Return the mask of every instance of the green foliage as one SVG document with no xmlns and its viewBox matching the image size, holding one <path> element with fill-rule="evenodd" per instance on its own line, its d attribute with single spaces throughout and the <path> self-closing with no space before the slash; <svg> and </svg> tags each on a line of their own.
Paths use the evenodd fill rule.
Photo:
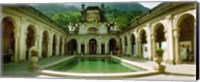
<svg viewBox="0 0 200 82">
<path fill-rule="evenodd" d="M 33 49 L 31 52 L 32 55 L 30 56 L 38 56 L 38 49 Z"/>
<path fill-rule="evenodd" d="M 157 56 L 160 57 L 162 57 L 164 52 L 163 49 L 156 49 L 155 51 Z"/>
<path fill-rule="evenodd" d="M 63 27 L 63 28 L 61 29 L 66 30 L 68 24 L 71 23 L 73 24 L 78 23 L 81 15 L 80 14 L 80 9 L 75 6 L 71 5 L 65 6 L 67 5 L 61 4 L 37 4 L 33 5 L 33 7 L 40 11 L 48 17 L 50 18 Z M 133 5 L 132 3 L 128 5 L 127 4 L 110 3 L 109 5 L 107 2 L 107 6 L 105 8 L 105 15 L 109 23 L 110 22 L 116 22 L 117 25 L 119 29 L 122 29 L 126 27 L 130 21 L 132 21 L 135 17 L 140 15 L 148 10 L 149 9 L 147 9 L 139 4 L 137 4 L 137 3 Z M 121 8 L 125 6 L 127 7 L 125 8 Z"/>
<path fill-rule="evenodd" d="M 64 28 L 60 28 L 62 29 L 66 31 L 67 31 L 67 26 L 69 23 L 73 23 L 74 24 L 79 22 L 80 14 L 80 9 L 76 8 L 78 7 L 72 6 L 66 6 L 62 4 L 35 4 L 37 5 L 33 5 L 33 7 L 40 11 L 48 17 L 50 18 L 58 24 L 62 26 Z"/>
<path fill-rule="evenodd" d="M 128 22 L 129 24 L 131 20 L 132 20 L 137 16 L 141 15 L 141 14 L 144 12 L 139 10 L 135 11 L 122 11 L 108 7 L 105 8 L 106 13 L 106 17 L 108 21 L 115 22 L 116 22 L 119 29 L 122 29 L 128 25 Z"/>
<path fill-rule="evenodd" d="M 79 11 L 81 10 L 76 7 L 72 5 L 68 6 L 67 6 L 63 4 L 37 4 L 33 5 L 33 7 L 40 11 L 44 13 L 44 12 L 49 11 L 47 12 L 51 11 L 55 13 L 55 14 L 58 13 L 64 13 L 69 12 L 67 13 L 74 12 L 81 12 Z"/>
<path fill-rule="evenodd" d="M 60 25 L 65 27 L 70 23 L 74 24 L 79 22 L 80 14 L 78 13 L 57 13 L 57 14 L 52 17 L 51 17 L 56 23 L 60 24 Z"/>
<path fill-rule="evenodd" d="M 52 17 L 56 14 L 55 12 L 48 10 L 50 11 L 45 11 L 44 13 L 46 16 L 51 18 Z"/>
</svg>

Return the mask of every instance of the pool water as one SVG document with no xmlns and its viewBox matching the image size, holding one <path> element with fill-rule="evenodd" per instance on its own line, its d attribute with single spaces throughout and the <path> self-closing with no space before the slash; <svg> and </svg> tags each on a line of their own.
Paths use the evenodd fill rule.
<svg viewBox="0 0 200 82">
<path fill-rule="evenodd" d="M 75 58 L 75 59 L 58 64 L 48 68 L 48 70 L 52 70 L 66 72 L 83 73 L 111 73 L 132 72 L 140 71 L 144 70 L 135 66 L 124 65 L 120 64 L 120 61 L 113 60 L 112 58 Z"/>
</svg>

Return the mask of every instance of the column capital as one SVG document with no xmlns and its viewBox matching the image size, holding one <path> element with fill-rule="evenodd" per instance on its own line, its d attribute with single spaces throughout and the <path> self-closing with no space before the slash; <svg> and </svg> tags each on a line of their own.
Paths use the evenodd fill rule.
<svg viewBox="0 0 200 82">
<path fill-rule="evenodd" d="M 14 31 L 14 36 L 15 38 L 19 37 L 20 34 L 18 29 L 16 28 L 12 31 Z"/>
<path fill-rule="evenodd" d="M 39 36 L 40 35 L 36 34 L 33 36 L 35 37 L 35 41 L 37 41 L 39 37 Z"/>
<path fill-rule="evenodd" d="M 14 37 L 15 39 L 19 37 L 21 35 L 17 32 L 15 32 Z"/>
<path fill-rule="evenodd" d="M 175 38 L 179 38 L 180 34 L 178 31 L 174 31 L 173 35 L 174 35 Z"/>
<path fill-rule="evenodd" d="M 173 35 L 175 38 L 179 38 L 180 34 L 179 31 L 180 33 L 180 28 L 176 28 L 178 29 L 173 29 Z"/>
<path fill-rule="evenodd" d="M 172 30 L 174 31 L 180 31 L 180 27 L 177 27 Z"/>
<path fill-rule="evenodd" d="M 141 40 L 140 37 L 139 39 L 138 37 L 137 40 L 140 44 Z"/>
<path fill-rule="evenodd" d="M 172 14 L 168 15 L 165 17 L 167 20 L 171 20 L 173 16 L 171 15 Z"/>
<path fill-rule="evenodd" d="M 20 31 L 16 28 L 13 29 L 13 30 L 15 33 Z"/>
<path fill-rule="evenodd" d="M 164 36 L 167 41 L 168 37 L 167 39 L 168 36 L 168 33 L 166 31 L 164 35 Z"/>
<path fill-rule="evenodd" d="M 151 35 L 151 40 L 154 41 L 155 41 L 156 38 L 155 35 Z"/>
</svg>

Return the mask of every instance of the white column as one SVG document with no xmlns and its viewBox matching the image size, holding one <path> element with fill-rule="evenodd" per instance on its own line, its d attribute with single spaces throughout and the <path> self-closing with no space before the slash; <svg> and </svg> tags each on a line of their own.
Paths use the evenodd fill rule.
<svg viewBox="0 0 200 82">
<path fill-rule="evenodd" d="M 149 50 L 149 54 L 151 54 L 150 57 L 151 55 L 150 60 L 154 60 L 155 54 L 155 47 L 156 49 L 155 45 L 156 41 L 156 37 L 154 36 L 156 36 L 155 32 L 154 34 L 150 34 L 152 35 L 148 38 L 150 38 L 150 42 L 148 42 L 152 44 L 148 44 L 151 46 L 148 48 L 151 48 L 147 50 Z"/>
<path fill-rule="evenodd" d="M 57 36 L 56 40 L 57 44 L 56 42 L 56 56 L 59 55 L 59 49 L 60 43 L 59 45 L 60 41 L 60 40 Z"/>
<path fill-rule="evenodd" d="M 130 38 L 132 38 L 130 34 L 128 37 L 127 35 L 127 42 L 128 44 L 127 49 L 127 53 L 128 55 L 132 55 L 132 41 L 131 43 L 132 39 Z"/>
<path fill-rule="evenodd" d="M 109 54 L 109 50 L 108 41 L 106 41 L 105 44 L 105 54 Z"/>
<path fill-rule="evenodd" d="M 88 42 L 85 42 L 85 54 L 87 54 L 88 56 L 89 52 L 88 54 L 88 49 L 89 47 Z"/>
<path fill-rule="evenodd" d="M 50 57 L 54 54 L 52 53 L 53 49 L 52 46 L 53 48 L 53 37 L 50 33 L 49 35 L 48 40 L 48 48 L 49 46 L 48 51 L 48 57 Z"/>
<path fill-rule="evenodd" d="M 35 47 L 39 50 L 38 55 L 39 53 L 39 58 L 42 58 L 42 42 L 43 36 L 41 32 L 38 32 L 38 35 L 37 33 L 35 37 L 36 37 Z"/>
<path fill-rule="evenodd" d="M 122 54 L 125 55 L 126 53 L 125 49 L 125 45 L 124 40 L 125 42 L 124 38 L 121 38 L 122 44 Z"/>
<path fill-rule="evenodd" d="M 140 37 L 137 38 L 137 44 L 136 42 L 137 48 L 137 49 L 138 55 L 137 53 L 138 57 L 142 57 L 142 49 L 141 51 L 142 46 Z"/>
<path fill-rule="evenodd" d="M 64 50 L 65 46 L 65 39 L 63 38 L 62 42 L 62 46 L 61 55 L 64 55 L 64 52 L 65 48 Z"/>
<path fill-rule="evenodd" d="M 150 32 L 147 36 L 147 42 L 148 46 L 146 47 L 148 47 L 147 52 L 148 50 L 148 59 L 151 60 L 152 60 L 152 54 L 153 56 L 152 51 L 153 53 L 152 46 L 151 35 Z"/>
<path fill-rule="evenodd" d="M 176 24 L 173 24 L 172 16 L 168 16 L 167 21 L 166 19 L 166 24 L 165 24 L 167 28 L 165 29 L 167 30 L 165 36 L 167 44 L 167 53 L 168 57 L 167 62 L 173 64 L 175 63 L 175 50 L 174 46 L 175 46 L 174 42 L 173 29 L 174 26 L 172 26 Z"/>
<path fill-rule="evenodd" d="M 135 44 L 131 46 L 134 46 L 134 50 L 133 55 L 136 56 L 138 55 L 137 42 L 137 34 L 134 33 L 134 40 Z"/>
<path fill-rule="evenodd" d="M 166 58 L 164 60 L 166 61 L 164 62 L 172 63 L 172 61 L 170 62 L 170 56 L 168 50 L 169 52 L 168 45 L 169 47 L 168 43 L 169 44 L 168 40 L 169 42 L 168 37 L 169 36 L 167 30 L 168 29 L 164 29 L 164 34 L 165 32 L 164 37 L 166 41 L 165 41 L 167 45 L 165 46 L 167 46 L 164 50 L 164 55 L 162 56 Z"/>
<path fill-rule="evenodd" d="M 25 21 L 21 21 L 21 25 L 19 29 L 19 59 L 22 60 L 26 60 L 26 44 L 27 34 L 27 30 L 23 28 L 27 28 L 28 25 L 27 24 Z"/>
<path fill-rule="evenodd" d="M 98 49 L 99 47 L 98 51 L 99 49 L 98 54 L 101 54 L 101 42 L 99 40 L 99 42 L 98 45 L 99 43 Z"/>
<path fill-rule="evenodd" d="M 20 42 L 19 39 L 20 39 L 19 34 L 18 27 L 15 27 L 14 32 L 15 46 L 14 52 L 15 50 L 13 60 L 14 62 L 18 62 L 20 59 L 19 50 L 20 52 L 19 48 L 20 50 L 19 45 L 20 45 L 19 42 Z"/>
<path fill-rule="evenodd" d="M 175 60 L 176 64 L 177 64 L 181 63 L 180 59 L 179 46 L 179 37 L 180 35 L 179 30 L 181 29 L 178 28 L 176 29 L 175 30 L 173 34 L 174 34 L 175 46 L 175 50 L 176 48 L 175 53 Z"/>
<path fill-rule="evenodd" d="M 26 60 L 26 51 L 27 47 L 26 43 L 28 31 L 27 30 L 23 33 L 21 34 L 23 35 L 22 38 L 21 42 L 22 48 L 22 54 L 19 55 L 23 55 L 20 57 L 24 57 L 22 59 Z M 24 36 L 24 37 L 23 38 L 23 36 Z"/>
<path fill-rule="evenodd" d="M 78 54 L 81 54 L 81 42 L 78 42 Z"/>
</svg>

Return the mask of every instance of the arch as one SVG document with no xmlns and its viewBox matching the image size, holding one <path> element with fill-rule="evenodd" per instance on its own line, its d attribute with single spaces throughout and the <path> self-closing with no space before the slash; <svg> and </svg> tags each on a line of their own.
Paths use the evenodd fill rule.
<svg viewBox="0 0 200 82">
<path fill-rule="evenodd" d="M 194 15 L 191 13 L 185 13 L 181 15 L 179 15 L 176 19 L 176 27 L 179 28 L 180 23 L 186 18 L 189 16 L 191 16 L 192 17 L 194 21 L 196 20 Z M 194 22 L 194 23 L 195 23 L 195 22 Z"/>
<path fill-rule="evenodd" d="M 6 15 L 6 16 L 1 17 L 0 21 L 1 19 L 1 23 L 2 23 L 4 19 L 8 19 L 11 23 L 12 22 L 13 25 L 16 29 L 17 27 L 18 18 L 17 18 L 14 16 L 10 15 Z"/>
<path fill-rule="evenodd" d="M 67 53 L 71 55 L 74 54 L 76 54 L 77 50 L 77 40 L 75 39 L 71 39 L 67 44 L 67 50 L 68 52 Z"/>
<path fill-rule="evenodd" d="M 3 32 L 3 63 L 7 63 L 13 61 L 12 58 L 12 57 L 17 56 L 13 53 L 15 53 L 15 37 L 14 39 L 15 32 L 14 34 L 14 29 L 16 29 L 16 28 L 13 22 L 13 19 L 9 17 L 4 17 L 1 22 L 2 26 L 2 28 L 1 28 Z"/>
<path fill-rule="evenodd" d="M 164 28 L 163 32 L 165 29 L 165 27 L 163 23 L 159 22 L 157 23 L 153 26 L 153 28 L 152 33 L 156 33 L 156 32 L 159 27 L 163 27 Z"/>
<path fill-rule="evenodd" d="M 147 43 L 147 42 L 146 38 L 147 40 L 146 32 L 144 29 L 140 30 L 139 35 L 139 36 L 141 40 L 141 43 Z"/>
<path fill-rule="evenodd" d="M 49 40 L 49 33 L 46 31 L 44 31 L 42 37 L 43 35 L 42 39 L 43 37 L 42 42 L 42 57 L 45 58 L 47 57 L 49 53 L 48 52 L 49 44 L 48 46 Z"/>
<path fill-rule="evenodd" d="M 139 35 L 141 42 L 141 50 L 140 51 L 143 57 L 144 58 L 148 58 L 148 54 L 146 53 L 148 53 L 147 46 L 147 38 L 146 34 L 147 34 L 145 30 L 143 28 L 141 31 L 140 29 Z"/>
<path fill-rule="evenodd" d="M 165 31 L 164 33 L 165 28 L 163 24 L 159 23 L 157 24 L 156 24 L 153 30 L 155 31 L 152 33 L 156 33 L 155 34 L 156 39 L 155 37 L 156 40 L 155 41 L 157 45 L 156 48 L 163 48 L 164 42 L 166 41 L 165 36 Z"/>
<path fill-rule="evenodd" d="M 109 51 L 110 53 L 113 52 L 111 53 L 116 54 L 117 43 L 115 39 L 113 38 L 112 37 L 109 41 Z"/>
<path fill-rule="evenodd" d="M 31 24 L 30 23 L 26 29 L 26 31 L 30 30 L 31 29 L 35 34 L 36 37 L 37 31 L 36 25 Z M 28 33 L 29 32 L 27 32 L 27 33 Z"/>
<path fill-rule="evenodd" d="M 179 46 L 180 44 L 179 48 L 180 48 L 178 52 L 181 54 L 179 55 L 181 60 L 182 61 L 190 61 L 194 62 L 194 50 L 195 52 L 194 44 L 195 44 L 194 42 L 195 27 L 196 29 L 195 24 L 195 17 L 191 14 L 183 14 L 178 20 L 176 25 L 178 25 L 176 26 L 180 29 L 179 32 L 180 35 L 178 39 L 179 39 Z M 182 36 L 184 37 L 181 37 Z"/>
<path fill-rule="evenodd" d="M 52 55 L 55 56 L 56 56 L 56 51 L 57 41 L 57 37 L 55 33 L 53 36 L 53 38 L 52 51 Z"/>
<path fill-rule="evenodd" d="M 154 42 L 153 41 L 154 44 L 153 45 L 155 49 L 163 49 L 164 50 L 163 57 L 164 60 L 167 60 L 168 57 L 166 53 L 167 47 L 167 45 L 165 35 L 165 29 L 164 24 L 160 23 L 158 23 L 153 27 L 154 28 L 153 31 L 154 35 L 155 33 L 154 37 L 155 35 L 155 40 L 153 40 Z"/>
<path fill-rule="evenodd" d="M 93 39 L 93 38 L 89 40 L 89 54 L 97 54 L 97 43 L 96 39 Z"/>
<path fill-rule="evenodd" d="M 31 25 L 30 24 L 27 28 L 27 32 L 26 43 L 26 60 L 29 60 L 29 52 L 31 47 L 35 46 L 36 38 L 36 33 L 35 26 Z"/>
</svg>

